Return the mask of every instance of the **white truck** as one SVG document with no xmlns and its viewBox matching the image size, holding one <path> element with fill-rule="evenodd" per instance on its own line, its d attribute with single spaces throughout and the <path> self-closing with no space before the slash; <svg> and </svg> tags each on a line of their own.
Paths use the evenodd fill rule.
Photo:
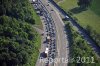
<svg viewBox="0 0 100 66">
<path fill-rule="evenodd" d="M 48 56 L 49 49 L 50 48 L 46 47 L 45 54 Z"/>
</svg>

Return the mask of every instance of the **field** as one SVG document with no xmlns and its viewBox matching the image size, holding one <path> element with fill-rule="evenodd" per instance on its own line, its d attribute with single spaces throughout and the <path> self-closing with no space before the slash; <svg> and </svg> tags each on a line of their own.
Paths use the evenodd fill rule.
<svg viewBox="0 0 100 66">
<path fill-rule="evenodd" d="M 61 0 L 55 0 L 55 2 L 59 2 Z"/>
<path fill-rule="evenodd" d="M 81 12 L 76 11 L 78 12 L 76 13 L 75 13 L 72 15 L 78 19 L 78 23 L 83 27 L 86 27 L 88 25 L 89 26 L 98 33 L 100 34 L 100 27 L 99 29 L 100 23 L 100 11 L 99 6 L 100 0 L 93 0 L 92 4 L 89 9 Z M 63 0 L 63 2 L 59 3 L 59 6 L 65 10 L 67 12 L 74 9 L 78 7 L 77 2 L 77 0 Z"/>
</svg>

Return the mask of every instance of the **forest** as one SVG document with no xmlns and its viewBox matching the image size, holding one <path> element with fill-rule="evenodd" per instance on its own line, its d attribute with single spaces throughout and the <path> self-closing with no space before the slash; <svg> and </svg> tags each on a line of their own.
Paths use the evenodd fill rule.
<svg viewBox="0 0 100 66">
<path fill-rule="evenodd" d="M 38 56 L 39 51 L 38 51 L 40 44 L 39 34 L 37 33 L 35 29 L 33 29 L 32 24 L 33 26 L 36 22 L 35 18 L 33 17 L 35 16 L 37 16 L 33 14 L 33 10 L 34 11 L 31 4 L 30 4 L 29 0 L 0 0 L 0 66 L 35 66 L 36 61 Z"/>
</svg>

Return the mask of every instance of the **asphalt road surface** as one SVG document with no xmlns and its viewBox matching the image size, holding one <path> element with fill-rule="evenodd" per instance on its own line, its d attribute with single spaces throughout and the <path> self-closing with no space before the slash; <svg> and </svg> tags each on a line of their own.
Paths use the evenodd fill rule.
<svg viewBox="0 0 100 66">
<path fill-rule="evenodd" d="M 52 26 L 53 25 L 50 25 L 46 26 L 45 25 L 45 20 L 42 20 L 44 17 L 41 18 L 42 22 L 44 26 L 44 32 L 46 33 L 47 32 L 46 29 L 47 31 L 46 27 L 50 27 L 51 26 L 53 28 L 56 27 L 55 28 L 54 32 L 55 30 L 56 33 L 56 37 L 55 35 L 56 39 L 56 44 L 57 48 L 56 53 L 57 51 L 56 57 L 57 61 L 59 58 L 59 61 L 55 63 L 54 61 L 54 66 L 67 66 L 68 61 L 67 63 L 69 51 L 67 38 L 66 31 L 63 30 L 65 30 L 64 27 L 65 26 L 61 18 L 60 17 L 59 13 L 56 11 L 56 9 L 51 6 L 49 2 L 48 4 L 48 0 L 41 0 L 43 4 L 44 5 L 51 15 L 51 16 L 53 19 L 55 25 L 54 24 L 53 27 Z M 36 66 L 45 66 L 45 63 L 39 61 L 41 60 L 39 58 L 36 64 Z M 43 44 L 41 46 L 40 52 L 46 51 L 45 50 L 46 46 Z M 45 40 L 45 36 L 41 38 L 43 39 L 42 40 L 44 41 Z M 48 66 L 53 66 L 51 64 Z"/>
<path fill-rule="evenodd" d="M 57 53 L 58 53 L 56 58 L 60 59 L 60 62 L 53 64 L 56 66 L 67 66 L 67 62 L 65 62 L 68 58 L 69 51 L 68 46 L 68 42 L 66 37 L 67 37 L 65 32 L 64 29 L 64 24 L 61 18 L 60 17 L 59 13 L 51 6 L 50 7 L 50 3 L 48 3 L 48 0 L 41 0 L 42 2 L 49 12 L 50 14 L 51 12 L 51 15 L 54 21 L 56 28 L 57 42 Z M 63 62 L 62 59 L 65 59 Z"/>
<path fill-rule="evenodd" d="M 36 2 L 39 4 L 34 3 L 33 5 L 37 13 L 38 10 L 39 15 L 42 15 L 40 16 L 42 21 L 44 30 L 44 34 L 42 38 L 42 42 L 40 51 L 40 55 L 36 64 L 36 66 L 48 66 L 49 63 L 49 66 L 52 66 L 53 64 L 54 63 L 46 62 L 46 64 L 44 60 L 52 58 L 53 60 L 55 58 L 56 54 L 56 33 L 54 21 L 52 19 L 50 15 L 46 9 L 40 1 Z M 49 50 L 48 57 L 46 58 L 40 59 L 41 56 L 42 58 L 41 53 L 43 53 L 48 46 Z M 49 43 L 47 42 L 46 41 L 47 34 L 49 34 L 51 38 L 50 42 Z M 43 60 L 43 62 L 40 61 Z M 41 12 L 41 13 L 40 14 L 40 12 Z M 44 41 L 45 41 L 45 42 L 44 43 Z"/>
</svg>

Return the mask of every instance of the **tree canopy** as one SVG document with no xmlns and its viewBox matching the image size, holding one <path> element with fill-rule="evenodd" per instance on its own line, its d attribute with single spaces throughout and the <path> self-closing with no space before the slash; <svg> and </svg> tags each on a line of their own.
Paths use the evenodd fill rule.
<svg viewBox="0 0 100 66">
<path fill-rule="evenodd" d="M 25 66 L 25 64 L 27 64 L 32 58 L 31 59 L 32 54 L 33 56 L 37 55 L 39 47 L 37 46 L 40 45 L 35 42 L 39 42 L 37 40 L 38 35 L 36 31 L 33 29 L 31 25 L 35 24 L 34 16 L 33 11 L 31 5 L 28 0 L 0 0 L 0 65 L 3 66 Z"/>
<path fill-rule="evenodd" d="M 34 17 L 33 19 L 34 16 L 32 12 L 33 11 L 31 7 L 31 5 L 28 0 L 15 0 L 17 1 L 13 0 L 1 0 L 0 3 L 0 7 L 1 11 L 0 9 L 0 15 L 5 15 L 14 17 L 18 19 L 25 20 L 27 22 L 34 24 L 35 22 Z"/>
<path fill-rule="evenodd" d="M 77 4 L 81 7 L 79 8 L 85 8 L 89 6 L 91 2 L 91 0 L 78 0 Z"/>
</svg>

